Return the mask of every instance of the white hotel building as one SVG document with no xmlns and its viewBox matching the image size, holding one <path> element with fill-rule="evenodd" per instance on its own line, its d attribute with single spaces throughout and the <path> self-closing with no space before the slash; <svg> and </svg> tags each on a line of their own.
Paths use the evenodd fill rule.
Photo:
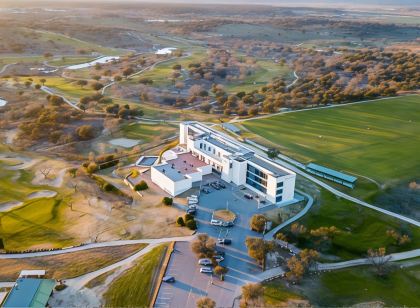
<svg viewBox="0 0 420 308">
<path fill-rule="evenodd" d="M 222 180 L 239 186 L 243 185 L 271 203 L 286 203 L 294 200 L 294 193 L 296 174 L 280 165 L 255 153 L 250 149 L 222 133 L 216 131 L 205 125 L 198 122 L 182 122 L 180 126 L 180 146 L 163 154 L 164 162 L 151 167 L 151 177 L 152 181 L 173 196 L 179 195 L 202 181 L 202 177 L 215 171 L 220 174 Z"/>
</svg>

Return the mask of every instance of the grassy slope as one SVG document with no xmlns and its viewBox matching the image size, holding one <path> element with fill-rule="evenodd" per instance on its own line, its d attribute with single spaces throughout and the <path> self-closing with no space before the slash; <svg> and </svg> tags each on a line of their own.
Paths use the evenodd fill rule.
<svg viewBox="0 0 420 308">
<path fill-rule="evenodd" d="M 70 56 L 66 56 L 63 58 L 59 58 L 48 61 L 48 64 L 54 66 L 66 66 L 84 63 L 92 61 L 96 58 L 91 56 L 90 57 L 86 56 L 74 56 L 68 57 Z"/>
<path fill-rule="evenodd" d="M 298 289 L 287 288 L 282 280 L 276 280 L 265 284 L 265 294 L 264 298 L 267 306 L 279 306 L 289 300 L 302 298 L 301 292 L 310 301 L 311 305 L 322 307 L 326 307 L 349 306 L 365 302 L 383 302 L 387 306 L 403 306 L 416 307 L 420 306 L 420 299 L 418 295 L 420 291 L 420 266 L 414 266 L 409 268 L 401 269 L 394 268 L 387 277 L 383 278 L 376 276 L 372 268 L 363 267 L 359 267 L 327 272 L 306 278 Z"/>
<path fill-rule="evenodd" d="M 20 207 L 14 210 L 0 213 L 1 226 L 0 231 L 0 236 L 3 240 L 7 250 L 16 250 L 25 249 L 32 246 L 49 243 L 51 247 L 64 247 L 74 244 L 72 238 L 68 236 L 62 228 L 64 224 L 62 213 L 66 210 L 67 206 L 63 204 L 62 200 L 54 198 L 40 198 L 27 201 Z"/>
<path fill-rule="evenodd" d="M 147 307 L 150 303 L 150 298 L 152 291 L 152 285 L 155 272 L 159 269 L 160 263 L 168 245 L 162 245 L 155 248 L 140 259 L 135 266 L 123 273 L 120 277 L 113 281 L 104 295 L 106 306 L 115 307 Z"/>
<path fill-rule="evenodd" d="M 67 279 L 79 276 L 96 270 L 102 268 L 126 258 L 147 246 L 146 244 L 138 244 L 134 245 L 119 246 L 103 248 L 96 248 L 83 251 L 51 256 L 22 259 L 8 259 L 0 260 L 0 267 L 3 269 L 0 273 L 0 280 L 5 281 L 12 281 L 16 279 L 20 271 L 24 269 L 43 269 L 48 268 L 48 277 L 52 277 L 56 279 Z"/>
<path fill-rule="evenodd" d="M 324 273 L 320 277 L 321 286 L 318 288 L 309 288 L 308 297 L 315 303 L 322 306 L 347 306 L 363 302 L 379 301 L 384 302 L 386 306 L 407 306 L 416 307 L 420 306 L 420 270 L 420 266 L 415 266 L 404 269 L 394 269 L 388 276 L 384 278 L 377 277 L 372 270 L 362 267 Z"/>
<path fill-rule="evenodd" d="M 293 79 L 292 73 L 290 69 L 286 66 L 282 66 L 269 60 L 258 60 L 256 64 L 260 67 L 255 71 L 256 72 L 245 79 L 245 80 L 237 82 L 233 82 L 226 86 L 226 90 L 232 93 L 235 93 L 241 91 L 250 92 L 256 90 L 270 82 L 273 78 L 277 77 L 281 77 L 286 80 Z"/>
<path fill-rule="evenodd" d="M 127 138 L 136 139 L 141 140 L 141 143 L 149 143 L 157 139 L 162 140 L 171 136 L 175 135 L 177 131 L 177 127 L 168 124 L 164 125 L 156 124 L 158 125 L 154 125 L 131 123 L 133 124 L 124 125 L 122 128 L 122 135 Z"/>
<path fill-rule="evenodd" d="M 380 182 L 392 181 L 394 179 L 408 179 L 420 173 L 420 165 L 418 160 L 412 159 L 417 156 L 420 139 L 419 133 L 420 129 L 420 96 L 410 96 L 368 103 L 321 110 L 306 111 L 282 115 L 260 120 L 242 123 L 249 130 L 279 145 L 284 153 L 306 162 L 313 161 L 336 169 L 363 175 L 370 177 Z"/>
<path fill-rule="evenodd" d="M 410 250 L 418 248 L 420 244 L 420 229 L 410 225 L 404 224 L 397 220 L 369 209 L 362 207 L 343 199 L 339 199 L 327 191 L 323 190 L 321 194 L 320 201 L 321 205 L 314 206 L 303 218 L 298 221 L 309 229 L 315 229 L 322 226 L 337 226 L 342 232 L 333 239 L 333 244 L 326 253 L 334 254 L 344 259 L 349 259 L 365 257 L 366 253 L 369 248 L 373 248 L 386 247 L 388 253 Z M 404 246 L 394 246 L 390 238 L 386 236 L 386 231 L 392 228 L 409 235 L 412 241 Z M 299 246 L 306 247 L 312 247 L 312 241 L 302 241 Z"/>
</svg>

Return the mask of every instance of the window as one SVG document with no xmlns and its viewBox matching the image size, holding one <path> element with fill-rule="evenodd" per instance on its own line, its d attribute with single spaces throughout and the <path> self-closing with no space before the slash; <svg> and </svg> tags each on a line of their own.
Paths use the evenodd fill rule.
<svg viewBox="0 0 420 308">
<path fill-rule="evenodd" d="M 201 149 L 203 148 L 203 144 L 201 142 L 199 145 L 200 150 Z"/>
<path fill-rule="evenodd" d="M 282 196 L 277 196 L 276 199 L 276 203 L 278 203 L 282 201 Z"/>
<path fill-rule="evenodd" d="M 278 182 L 277 184 L 277 188 L 283 187 L 283 182 Z"/>
<path fill-rule="evenodd" d="M 276 195 L 281 195 L 283 192 L 283 188 L 279 188 L 278 190 L 277 188 Z"/>
</svg>

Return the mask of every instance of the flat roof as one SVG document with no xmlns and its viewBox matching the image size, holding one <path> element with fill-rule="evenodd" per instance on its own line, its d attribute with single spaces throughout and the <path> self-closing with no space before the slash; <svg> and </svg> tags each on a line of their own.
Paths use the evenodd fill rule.
<svg viewBox="0 0 420 308">
<path fill-rule="evenodd" d="M 251 157 L 246 160 L 248 160 L 256 164 L 257 165 L 261 166 L 261 167 L 270 171 L 275 175 L 278 176 L 284 176 L 290 174 L 278 166 L 274 163 L 271 163 L 265 160 L 254 155 L 254 156 Z"/>
<path fill-rule="evenodd" d="M 3 307 L 45 307 L 47 303 L 55 284 L 55 281 L 50 279 L 23 278 L 22 278 L 19 278 L 7 297 Z"/>
<path fill-rule="evenodd" d="M 229 123 L 223 123 L 222 126 L 225 129 L 232 131 L 232 132 L 239 133 L 241 130 L 233 124 Z"/>
<path fill-rule="evenodd" d="M 173 181 L 179 181 L 185 179 L 185 176 L 181 172 L 176 169 L 172 168 L 170 164 L 169 163 L 165 163 L 165 164 L 153 166 L 152 168 L 154 168 L 165 175 L 166 176 Z"/>
<path fill-rule="evenodd" d="M 26 276 L 45 276 L 46 272 L 45 270 L 22 270 L 20 273 L 19 278 Z"/>
<path fill-rule="evenodd" d="M 197 172 L 197 168 L 203 167 L 208 165 L 208 164 L 200 160 L 189 152 L 187 153 L 177 154 L 177 158 L 166 161 L 166 163 L 161 165 L 154 166 L 157 170 L 164 174 L 173 181 L 177 181 L 185 179 L 185 175 Z"/>
<path fill-rule="evenodd" d="M 309 169 L 326 174 L 339 179 L 352 183 L 356 182 L 357 178 L 357 177 L 352 176 L 335 170 L 319 165 L 313 163 L 309 163 L 305 168 Z"/>
</svg>

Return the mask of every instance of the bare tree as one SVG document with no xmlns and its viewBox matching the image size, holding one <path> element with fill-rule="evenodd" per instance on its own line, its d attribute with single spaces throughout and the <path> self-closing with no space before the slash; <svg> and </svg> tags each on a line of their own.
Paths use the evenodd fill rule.
<svg viewBox="0 0 420 308">
<path fill-rule="evenodd" d="M 51 168 L 43 168 L 45 169 L 40 169 L 41 174 L 44 176 L 44 179 L 47 179 L 48 176 L 52 170 Z"/>
<path fill-rule="evenodd" d="M 381 248 L 375 249 L 370 249 L 369 248 L 367 257 L 369 261 L 375 268 L 379 276 L 382 276 L 386 274 L 386 269 L 388 264 L 391 259 L 390 255 L 386 256 L 386 248 L 382 247 Z"/>
</svg>

